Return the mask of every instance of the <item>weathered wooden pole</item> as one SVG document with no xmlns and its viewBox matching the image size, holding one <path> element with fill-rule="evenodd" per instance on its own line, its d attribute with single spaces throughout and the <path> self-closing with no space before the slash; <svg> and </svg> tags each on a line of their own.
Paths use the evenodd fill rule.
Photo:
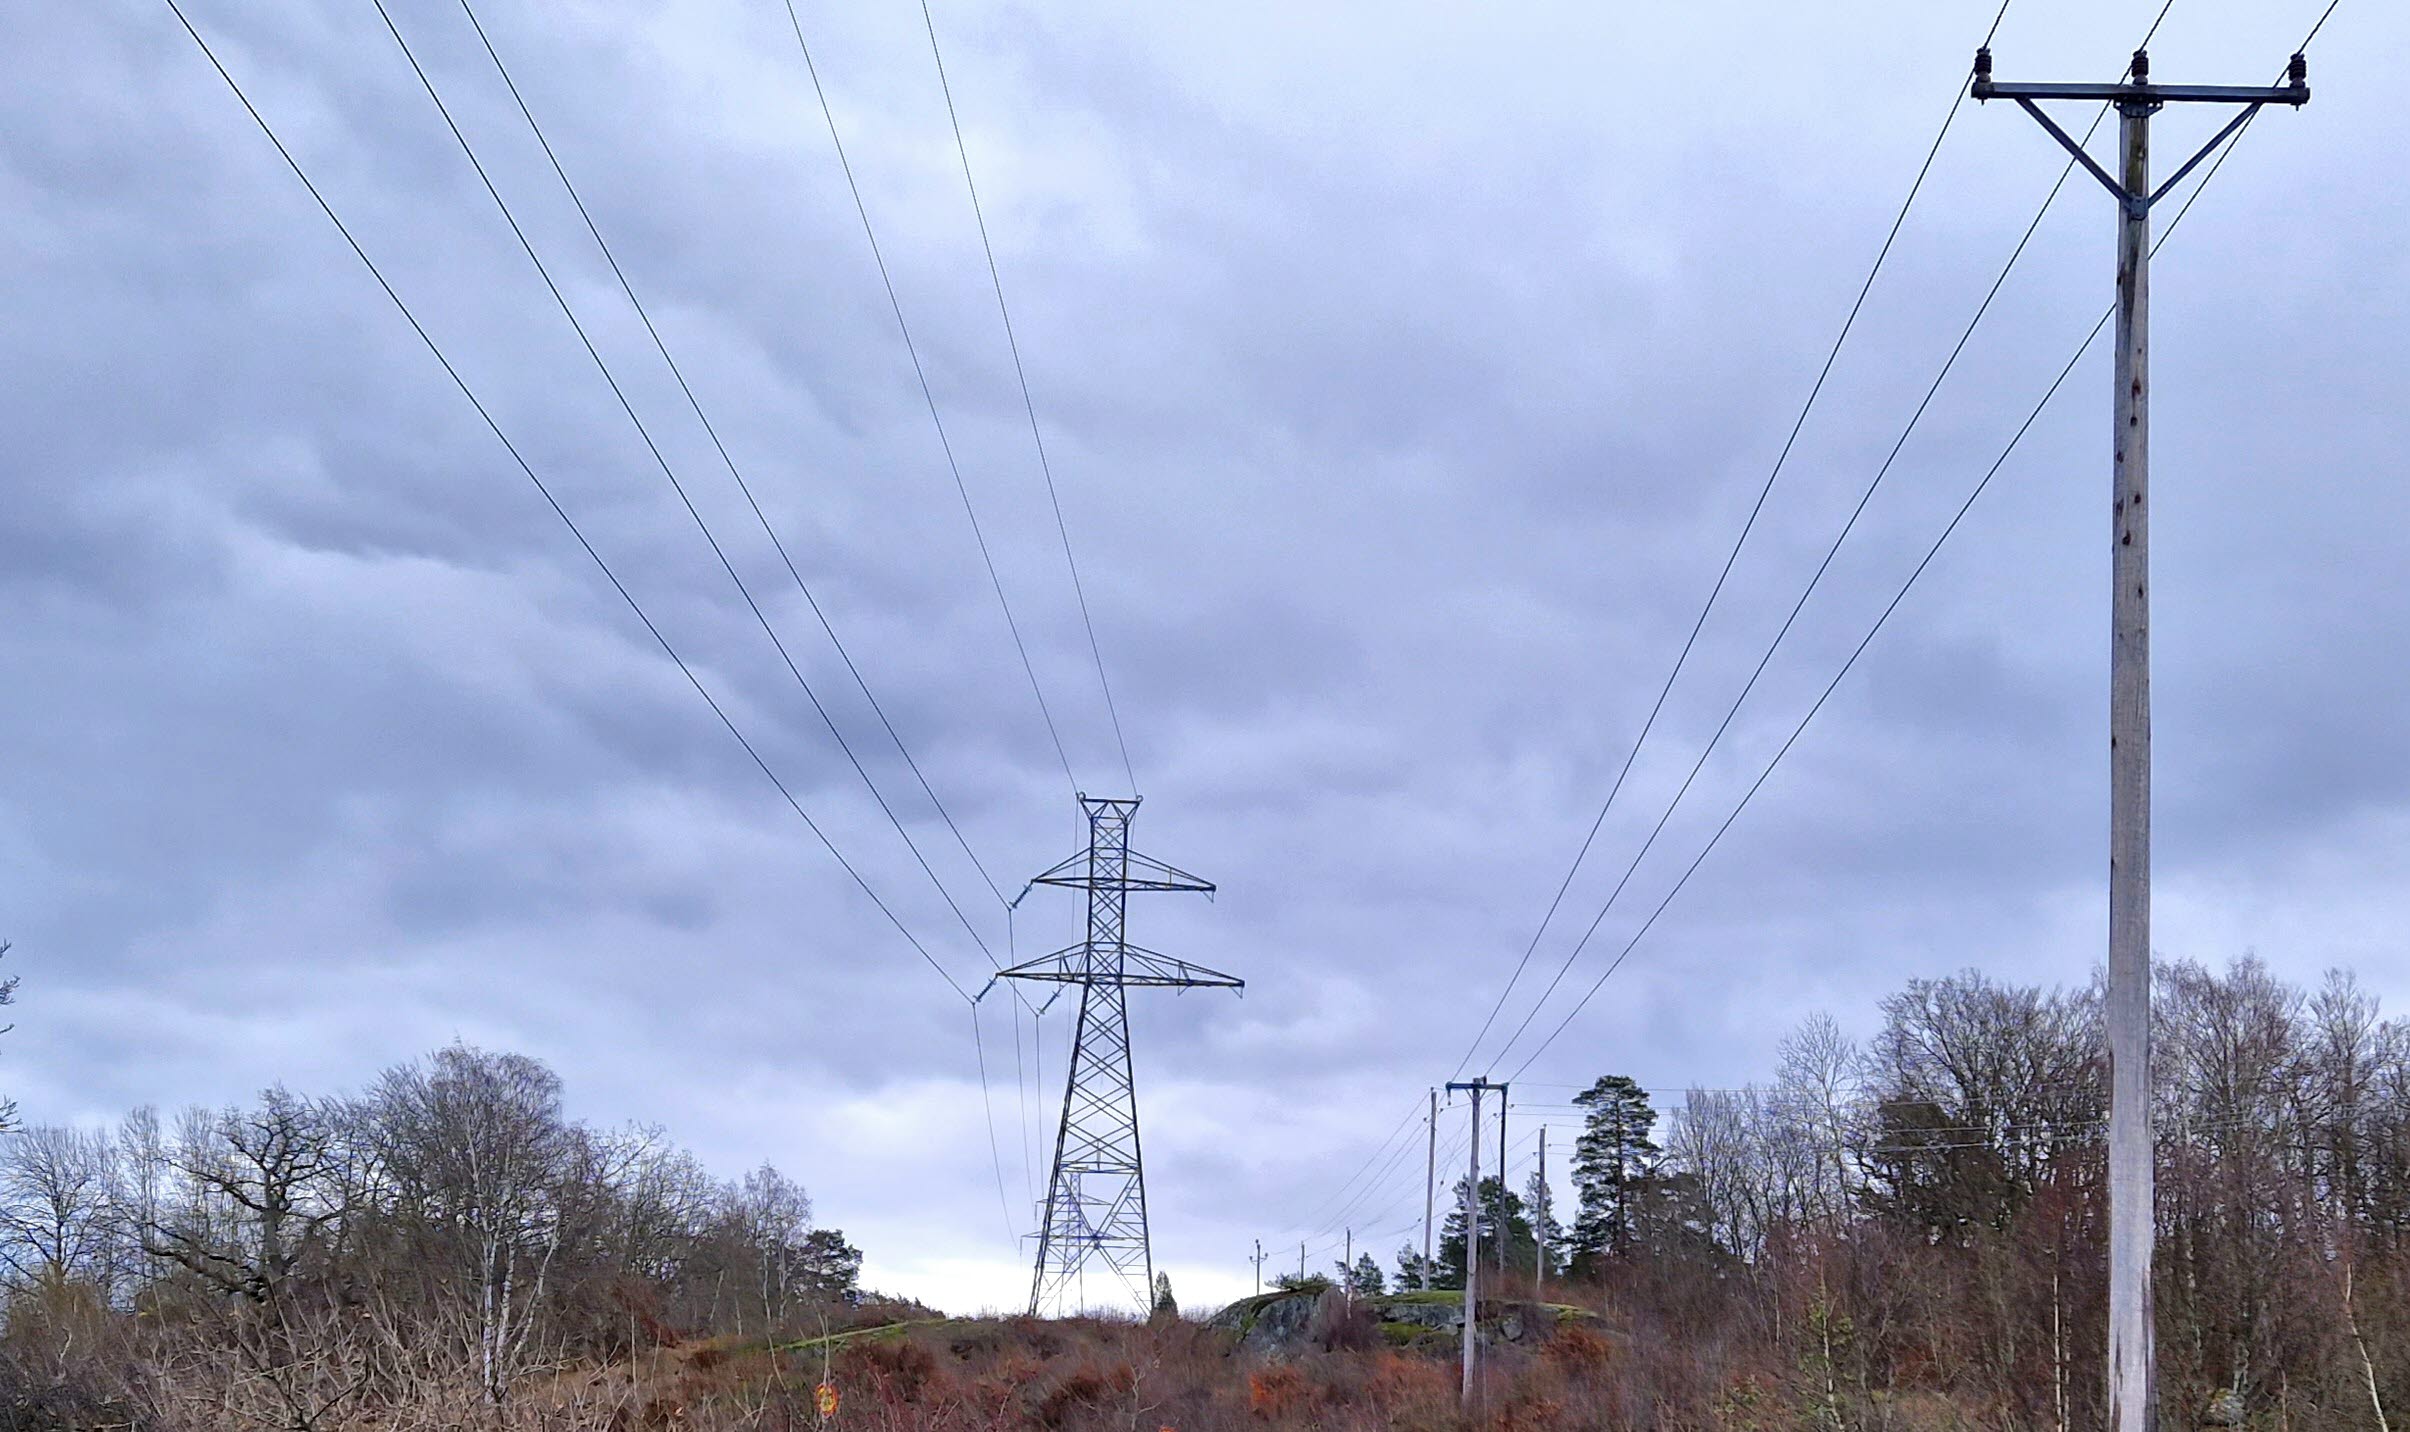
<svg viewBox="0 0 2410 1432">
<path fill-rule="evenodd" d="M 2123 200 L 2119 206 L 2113 421 L 2113 578 L 2110 694 L 2110 916 L 2106 1011 L 2110 1082 L 2108 1403 L 2110 1432 L 2151 1432 L 2156 1421 L 2151 1275 L 2155 1236 L 2155 1167 L 2151 1101 L 2150 994 L 2151 750 L 2148 548 L 2148 406 L 2149 128 L 2156 101 L 2119 102 Z M 2136 55 L 2136 83 L 2147 80 L 2143 57 Z"/>
</svg>

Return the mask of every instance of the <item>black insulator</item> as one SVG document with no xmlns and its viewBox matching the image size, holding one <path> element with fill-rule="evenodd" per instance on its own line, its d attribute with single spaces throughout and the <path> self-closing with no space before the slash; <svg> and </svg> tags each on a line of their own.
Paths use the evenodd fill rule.
<svg viewBox="0 0 2410 1432">
<path fill-rule="evenodd" d="M 1987 46 L 1978 48 L 1974 65 L 1974 77 L 1979 81 L 1987 81 L 1991 78 L 1993 70 L 1993 59 L 1991 49 Z"/>
<path fill-rule="evenodd" d="M 2149 61 L 2146 50 L 2138 49 L 2133 55 L 2131 65 L 2131 80 L 2137 84 L 2148 83 Z"/>
<path fill-rule="evenodd" d="M 2292 55 L 2288 64 L 2288 79 L 2291 86 L 2298 87 L 2306 87 L 2306 58 L 2304 53 L 2297 52 Z"/>
</svg>

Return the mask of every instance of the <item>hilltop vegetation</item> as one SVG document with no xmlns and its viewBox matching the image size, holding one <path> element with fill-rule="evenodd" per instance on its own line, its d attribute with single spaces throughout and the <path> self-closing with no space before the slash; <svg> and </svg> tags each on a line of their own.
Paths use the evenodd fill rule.
<svg viewBox="0 0 2410 1432">
<path fill-rule="evenodd" d="M 1493 1178 L 1481 1189 L 1482 1248 L 1506 1250 L 1509 1272 L 1484 1275 L 1489 1377 L 1477 1416 L 1457 1403 L 1464 1221 L 1456 1214 L 1429 1267 L 1410 1251 L 1393 1272 L 1371 1260 L 1205 1319 L 958 1320 L 861 1292 L 858 1255 L 775 1169 L 724 1184 L 655 1132 L 594 1130 L 562 1118 L 558 1081 L 532 1060 L 457 1047 L 391 1071 L 358 1097 L 316 1100 L 273 1089 L 248 1108 L 129 1117 L 115 1132 L 32 1127 L 0 1139 L 0 1245 L 9 1291 L 0 1343 L 0 1429 L 346 1432 L 869 1429 L 1573 1428 L 1892 1432 L 2097 1427 L 2103 1358 L 2101 1093 L 2095 992 L 2017 987 L 1971 975 L 1913 983 L 1882 1003 L 1879 1031 L 1861 1047 L 1818 1020 L 1781 1042 L 1767 1087 L 1690 1093 L 1663 1119 L 1630 1079 L 1599 1078 L 1576 1101 L 1570 1218 Z M 2179 962 L 2160 971 L 2159 1381 L 2166 1425 L 2358 1430 L 2397 1425 L 2410 1394 L 2410 1030 L 2342 975 L 2306 993 L 2244 960 L 2219 973 Z M 1541 1228 L 1548 1231 L 1547 1305 L 1530 1283 Z M 816 1403 L 825 1380 L 840 1403 L 825 1421 Z"/>
<path fill-rule="evenodd" d="M 456 1045 L 386 1072 L 361 1096 L 319 1099 L 272 1088 L 247 1107 L 186 1110 L 169 1120 L 139 1109 L 113 1131 L 35 1125 L 0 1139 L 0 1260 L 7 1272 L 6 1328 L 0 1332 L 0 1428 L 194 1429 L 504 1426 L 531 1385 L 552 1396 L 576 1370 L 619 1365 L 697 1337 L 765 1338 L 789 1328 L 891 1321 L 903 1311 L 865 1299 L 857 1285 L 861 1256 L 837 1230 L 814 1227 L 805 1190 L 770 1166 L 724 1183 L 654 1129 L 596 1130 L 563 1117 L 560 1080 L 536 1060 Z"/>
</svg>

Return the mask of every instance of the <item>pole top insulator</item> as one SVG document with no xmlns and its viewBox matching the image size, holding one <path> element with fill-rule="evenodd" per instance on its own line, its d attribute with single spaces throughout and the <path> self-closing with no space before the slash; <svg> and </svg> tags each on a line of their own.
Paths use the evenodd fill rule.
<svg viewBox="0 0 2410 1432">
<path fill-rule="evenodd" d="M 2149 59 L 2146 49 L 2137 49 L 2132 56 L 2130 71 L 2131 81 L 2136 84 L 2147 84 L 2149 76 Z"/>
<path fill-rule="evenodd" d="M 1978 81 L 1989 80 L 1993 72 L 1993 58 L 1990 46 L 1986 45 L 1978 48 L 1975 56 L 1973 74 Z"/>
<path fill-rule="evenodd" d="M 2306 88 L 2306 55 L 2297 50 L 2290 58 L 2287 69 L 2287 77 L 2289 85 L 2295 88 Z"/>
</svg>

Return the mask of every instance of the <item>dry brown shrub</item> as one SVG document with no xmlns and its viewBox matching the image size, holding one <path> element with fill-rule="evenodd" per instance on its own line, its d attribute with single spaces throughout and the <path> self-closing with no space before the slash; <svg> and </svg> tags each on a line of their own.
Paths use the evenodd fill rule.
<svg viewBox="0 0 2410 1432">
<path fill-rule="evenodd" d="M 1305 1405 L 1311 1396 L 1311 1389 L 1304 1374 L 1292 1364 L 1277 1364 L 1254 1371 L 1249 1380 L 1249 1408 L 1256 1417 L 1276 1422 L 1293 1414 Z"/>
<path fill-rule="evenodd" d="M 918 1402 L 931 1383 L 942 1377 L 936 1357 L 919 1342 L 908 1337 L 889 1340 L 859 1340 L 845 1346 L 836 1356 L 834 1365 L 839 1385 L 858 1384 L 874 1388 L 883 1399 L 905 1403 Z"/>
<path fill-rule="evenodd" d="M 1084 1360 L 1058 1374 L 1041 1392 L 1032 1409 L 1036 1425 L 1052 1428 L 1071 1426 L 1079 1413 L 1128 1404 L 1132 1394 L 1132 1369 L 1126 1364 L 1115 1366 Z"/>
<path fill-rule="evenodd" d="M 1616 1350 L 1613 1341 L 1597 1329 L 1574 1321 L 1558 1327 L 1542 1349 L 1542 1356 L 1558 1366 L 1569 1369 L 1592 1369 L 1606 1366 Z"/>
</svg>

